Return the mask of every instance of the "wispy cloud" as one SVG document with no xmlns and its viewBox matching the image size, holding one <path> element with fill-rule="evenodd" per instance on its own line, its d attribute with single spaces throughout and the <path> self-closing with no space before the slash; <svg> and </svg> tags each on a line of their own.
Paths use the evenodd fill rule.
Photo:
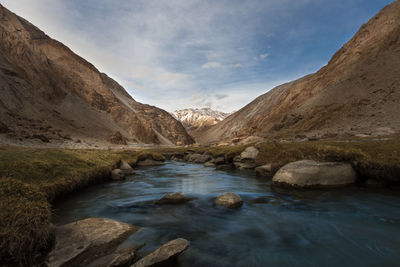
<svg viewBox="0 0 400 267">
<path fill-rule="evenodd" d="M 205 69 L 212 68 L 220 68 L 221 66 L 222 65 L 218 62 L 207 62 L 207 63 L 202 65 L 201 68 Z"/>
<path fill-rule="evenodd" d="M 240 108 L 259 95 L 265 92 L 279 81 L 283 81 L 301 74 L 316 70 L 342 43 L 334 40 L 342 40 L 351 34 L 374 13 L 392 0 L 339 0 L 335 1 L 325 0 L 256 0 L 252 1 L 230 0 L 176 0 L 162 1 L 134 0 L 130 1 L 90 0 L 85 1 L 77 0 L 1 0 L 2 4 L 29 20 L 48 34 L 64 43 L 74 51 L 117 80 L 139 101 L 156 105 L 171 111 L 180 108 L 209 106 L 227 111 Z M 195 95 L 199 96 L 194 100 L 190 99 Z M 362 3 L 363 9 L 358 8 Z"/>
</svg>

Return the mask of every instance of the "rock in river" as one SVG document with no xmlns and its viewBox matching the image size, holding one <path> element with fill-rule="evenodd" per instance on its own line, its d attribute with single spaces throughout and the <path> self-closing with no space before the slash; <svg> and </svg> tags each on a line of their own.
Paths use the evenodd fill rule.
<svg viewBox="0 0 400 267">
<path fill-rule="evenodd" d="M 55 246 L 48 256 L 47 261 L 48 267 L 67 266 L 85 266 L 96 259 L 100 257 L 108 254 L 127 237 L 138 230 L 138 227 L 123 223 L 107 219 L 97 218 L 89 218 L 61 226 L 55 228 L 56 241 Z"/>
<path fill-rule="evenodd" d="M 162 165 L 166 164 L 162 161 L 156 160 L 149 158 L 146 159 L 141 161 L 140 161 L 136 164 L 139 166 L 154 166 Z"/>
<path fill-rule="evenodd" d="M 240 196 L 234 193 L 230 192 L 226 193 L 224 193 L 219 196 L 215 199 L 215 204 L 219 206 L 222 206 L 230 208 L 236 208 L 240 207 L 243 203 L 243 201 Z"/>
<path fill-rule="evenodd" d="M 129 175 L 135 174 L 135 172 L 131 166 L 126 162 L 125 161 L 121 161 L 119 167 L 119 168 L 124 174 Z"/>
<path fill-rule="evenodd" d="M 183 195 L 182 193 L 177 192 L 175 193 L 171 193 L 164 195 L 161 199 L 157 201 L 157 204 L 182 204 L 187 202 L 191 200 L 191 199 Z"/>
<path fill-rule="evenodd" d="M 261 166 L 260 166 L 255 169 L 256 174 L 257 176 L 266 177 L 271 177 L 273 176 L 272 169 L 272 165 L 270 164 L 266 164 Z"/>
<path fill-rule="evenodd" d="M 334 187 L 346 185 L 354 183 L 357 178 L 356 174 L 351 165 L 347 163 L 331 162 L 317 162 L 310 160 L 305 160 L 301 161 L 293 162 L 284 166 L 274 175 L 273 180 L 274 184 L 289 185 L 289 186 L 309 188 L 312 187 Z"/>
<path fill-rule="evenodd" d="M 117 181 L 123 180 L 125 179 L 125 175 L 123 171 L 120 169 L 114 169 L 111 173 L 111 179 Z"/>
<path fill-rule="evenodd" d="M 190 244 L 190 242 L 182 238 L 178 238 L 167 243 L 162 246 L 156 250 L 135 263 L 132 267 L 140 267 L 161 266 L 171 266 L 167 264 L 174 259 L 182 253 Z"/>
</svg>

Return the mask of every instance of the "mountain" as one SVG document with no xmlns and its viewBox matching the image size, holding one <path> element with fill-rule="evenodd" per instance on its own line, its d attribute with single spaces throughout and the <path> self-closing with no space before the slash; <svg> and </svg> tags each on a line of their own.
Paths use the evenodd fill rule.
<svg viewBox="0 0 400 267">
<path fill-rule="evenodd" d="M 196 141 L 204 143 L 213 143 L 235 139 L 243 139 L 250 136 L 273 138 L 291 138 L 305 136 L 328 137 L 347 136 L 357 134 L 377 135 L 394 133 L 400 129 L 400 17 L 400 1 L 396 1 L 383 9 L 367 23 L 361 27 L 354 37 L 339 50 L 331 59 L 328 64 L 317 72 L 292 82 L 277 87 L 265 94 L 260 96 L 252 102 L 223 121 L 204 132 Z"/>
<path fill-rule="evenodd" d="M 36 27 L 24 19 L 16 15 L 0 5 L 0 32 L 1 36 L 0 49 L 0 125 L 7 127 L 6 136 L 0 140 L 13 140 L 17 142 L 27 142 L 38 139 L 44 142 L 61 143 L 73 140 L 106 140 L 108 136 L 120 136 L 121 142 L 128 141 L 138 143 L 165 144 L 190 144 L 194 141 L 187 133 L 182 125 L 167 112 L 158 108 L 137 102 L 115 81 L 104 73 L 100 73 L 93 65 L 77 55 L 60 42 L 52 39 Z"/>
<path fill-rule="evenodd" d="M 201 109 L 189 109 L 177 110 L 171 113 L 175 118 L 181 122 L 186 129 L 192 136 L 196 137 L 198 132 L 200 132 L 212 126 L 225 119 L 230 114 L 225 112 L 216 111 L 210 108 L 203 108 Z"/>
</svg>

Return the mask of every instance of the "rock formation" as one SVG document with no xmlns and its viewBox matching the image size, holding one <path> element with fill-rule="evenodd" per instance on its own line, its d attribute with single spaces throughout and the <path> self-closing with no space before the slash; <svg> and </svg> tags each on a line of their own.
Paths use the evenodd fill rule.
<svg viewBox="0 0 400 267">
<path fill-rule="evenodd" d="M 252 136 L 275 138 L 292 138 L 299 134 L 308 137 L 333 137 L 359 134 L 372 135 L 389 134 L 400 130 L 400 117 L 397 112 L 400 107 L 400 46 L 400 1 L 395 1 L 381 11 L 367 23 L 363 25 L 353 38 L 340 49 L 332 58 L 327 65 L 314 74 L 309 75 L 297 80 L 277 87 L 259 97 L 249 104 L 223 121 L 211 127 L 195 140 L 201 143 L 214 143 Z M 388 129 L 382 134 L 381 128 Z"/>
<path fill-rule="evenodd" d="M 114 80 L 98 70 L 91 64 L 77 55 L 61 43 L 50 38 L 46 34 L 24 19 L 19 17 L 0 5 L 0 33 L 1 37 L 0 48 L 0 121 L 9 128 L 7 136 L 13 141 L 34 140 L 34 134 L 44 136 L 52 142 L 67 142 L 77 138 L 81 140 L 93 139 L 106 140 L 106 137 L 118 132 L 122 135 L 120 139 L 136 143 L 169 144 L 189 144 L 193 142 L 192 138 L 188 135 L 181 123 L 176 120 L 167 112 L 152 106 L 142 104 L 137 102 Z"/>
</svg>

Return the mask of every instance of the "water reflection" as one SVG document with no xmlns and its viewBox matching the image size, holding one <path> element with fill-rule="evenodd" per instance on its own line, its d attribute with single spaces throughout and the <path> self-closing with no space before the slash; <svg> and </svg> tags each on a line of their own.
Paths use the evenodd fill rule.
<svg viewBox="0 0 400 267">
<path fill-rule="evenodd" d="M 125 242 L 139 244 L 147 243 L 142 252 L 151 251 L 163 243 L 179 236 L 191 240 L 191 247 L 179 259 L 182 266 L 350 266 L 396 266 L 400 258 L 400 205 L 398 193 L 374 192 L 359 188 L 323 191 L 297 191 L 272 188 L 268 180 L 258 179 L 248 173 L 218 171 L 198 165 L 171 162 L 163 166 L 143 168 L 126 181 L 109 183 L 92 187 L 73 196 L 55 206 L 55 223 L 61 224 L 88 217 L 105 217 L 141 226 L 141 230 Z M 219 194 L 228 191 L 239 193 L 244 200 L 244 204 L 239 210 L 229 210 L 213 206 L 213 198 Z M 176 206 L 158 206 L 153 203 L 168 192 L 181 192 L 195 199 L 187 204 Z"/>
</svg>

